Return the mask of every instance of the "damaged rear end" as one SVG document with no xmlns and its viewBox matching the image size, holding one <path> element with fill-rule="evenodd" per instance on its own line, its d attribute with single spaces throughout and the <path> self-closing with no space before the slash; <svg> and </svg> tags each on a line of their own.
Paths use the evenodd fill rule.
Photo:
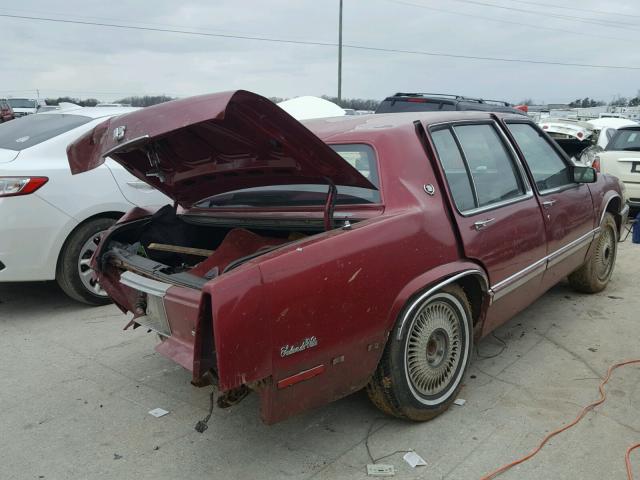
<svg viewBox="0 0 640 480">
<path fill-rule="evenodd" d="M 279 346 L 273 345 L 263 278 L 260 265 L 266 259 L 284 256 L 329 233 L 340 221 L 333 210 L 341 203 L 379 203 L 377 189 L 364 172 L 376 172 L 371 164 L 360 170 L 269 100 L 243 90 L 191 98 L 155 106 L 104 122 L 70 146 L 67 152 L 73 174 L 98 167 L 108 155 L 129 171 L 176 201 L 153 213 L 136 208 L 105 235 L 92 261 L 100 283 L 121 309 L 134 315 L 126 327 L 143 327 L 158 334 L 162 340 L 155 349 L 192 372 L 192 384 L 200 386 L 215 383 L 228 399 L 241 398 L 248 389 L 260 390 L 272 383 L 274 354 L 279 354 Z M 354 223 L 375 213 L 374 208 L 350 220 Z M 368 152 L 361 145 L 356 153 L 366 162 Z"/>
</svg>

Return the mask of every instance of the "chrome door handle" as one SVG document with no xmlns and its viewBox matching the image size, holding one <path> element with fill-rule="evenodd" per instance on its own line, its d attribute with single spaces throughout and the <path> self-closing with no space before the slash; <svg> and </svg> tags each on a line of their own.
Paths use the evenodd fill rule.
<svg viewBox="0 0 640 480">
<path fill-rule="evenodd" d="M 556 202 L 556 200 L 549 200 L 542 202 L 543 207 L 546 209 L 548 209 L 552 207 Z"/>
<path fill-rule="evenodd" d="M 495 220 L 495 218 L 491 218 L 484 220 L 475 222 L 474 224 L 474 228 L 478 231 L 483 229 L 487 227 L 489 224 Z"/>
</svg>

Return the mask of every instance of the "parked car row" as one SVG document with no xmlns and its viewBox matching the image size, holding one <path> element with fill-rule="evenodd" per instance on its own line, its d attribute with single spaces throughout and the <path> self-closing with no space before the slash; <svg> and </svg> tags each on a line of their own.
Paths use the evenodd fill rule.
<svg viewBox="0 0 640 480">
<path fill-rule="evenodd" d="M 90 263 L 100 284 L 122 311 L 134 315 L 128 326 L 142 326 L 161 336 L 157 350 L 192 372 L 194 385 L 217 384 L 224 405 L 239 400 L 251 390 L 260 393 L 262 419 L 269 424 L 365 388 L 374 404 L 387 414 L 418 421 L 429 420 L 447 409 L 456 397 L 472 357 L 472 344 L 523 309 L 564 277 L 580 292 L 595 293 L 606 288 L 614 268 L 619 236 L 629 214 L 619 179 L 571 162 L 554 141 L 523 114 L 447 111 L 351 116 L 299 122 L 267 99 L 243 90 L 178 100 L 110 118 L 95 125 L 67 148 L 71 171 L 81 177 L 104 168 L 107 157 L 173 201 L 161 209 L 134 208 L 103 234 Z M 636 145 L 631 134 L 620 141 L 625 145 Z"/>
<path fill-rule="evenodd" d="M 7 99 L 0 99 L 0 123 L 3 123 L 7 121 L 15 119 L 15 114 L 12 108 Z"/>
<path fill-rule="evenodd" d="M 622 127 L 639 125 L 632 120 L 617 118 L 603 118 L 584 121 L 562 118 L 547 118 L 539 122 L 542 129 L 556 141 L 572 160 L 584 165 L 590 166 L 599 152 L 603 151 L 616 133 L 617 129 Z"/>
<path fill-rule="evenodd" d="M 39 108 L 44 104 L 35 99 L 23 98 L 10 98 L 6 100 L 12 108 L 14 112 L 16 118 L 28 115 L 37 113 Z"/>
</svg>

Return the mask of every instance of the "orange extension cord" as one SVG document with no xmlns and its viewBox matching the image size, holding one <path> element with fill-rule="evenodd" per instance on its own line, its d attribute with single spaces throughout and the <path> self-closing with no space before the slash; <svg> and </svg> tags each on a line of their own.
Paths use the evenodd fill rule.
<svg viewBox="0 0 640 480">
<path fill-rule="evenodd" d="M 606 394 L 604 388 L 611 376 L 613 371 L 620 367 L 631 364 L 640 364 L 640 359 L 634 359 L 621 362 L 610 366 L 605 377 L 599 386 L 600 398 L 596 401 L 584 407 L 577 416 L 574 421 L 546 435 L 537 447 L 528 454 L 491 472 L 482 477 L 481 480 L 490 480 L 505 472 L 515 466 L 528 460 L 538 453 L 547 442 L 553 437 L 577 424 L 590 410 L 603 403 L 606 399 Z M 630 458 L 630 455 L 633 450 L 640 447 L 640 443 L 628 447 L 626 451 L 625 456 L 625 461 L 628 480 L 633 480 Z"/>
</svg>

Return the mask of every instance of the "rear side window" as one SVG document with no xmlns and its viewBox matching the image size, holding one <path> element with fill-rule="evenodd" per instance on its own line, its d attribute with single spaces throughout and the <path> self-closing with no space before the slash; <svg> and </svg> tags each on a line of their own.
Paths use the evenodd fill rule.
<svg viewBox="0 0 640 480">
<path fill-rule="evenodd" d="M 537 187 L 539 191 L 547 190 L 573 184 L 569 168 L 562 158 L 553 148 L 543 135 L 530 124 L 522 123 L 508 123 L 507 125 L 514 137 L 530 169 Z"/>
<path fill-rule="evenodd" d="M 448 128 L 432 132 L 432 138 L 435 146 L 455 203 L 459 211 L 464 211 L 472 209 L 476 206 L 474 197 L 470 181 L 462 156 L 451 131 Z"/>
<path fill-rule="evenodd" d="M 9 150 L 20 151 L 36 145 L 78 127 L 91 121 L 91 117 L 76 115 L 54 114 L 35 114 L 10 121 L 0 125 L 0 148 Z"/>
<path fill-rule="evenodd" d="M 515 198 L 525 194 L 522 182 L 511 157 L 494 127 L 488 124 L 454 126 L 453 130 L 461 146 L 463 154 L 468 166 L 477 195 L 478 207 L 481 207 Z"/>
<path fill-rule="evenodd" d="M 640 151 L 640 130 L 619 130 L 608 145 L 607 144 L 606 150 L 617 150 L 622 151 L 626 150 L 631 151 Z"/>
</svg>

